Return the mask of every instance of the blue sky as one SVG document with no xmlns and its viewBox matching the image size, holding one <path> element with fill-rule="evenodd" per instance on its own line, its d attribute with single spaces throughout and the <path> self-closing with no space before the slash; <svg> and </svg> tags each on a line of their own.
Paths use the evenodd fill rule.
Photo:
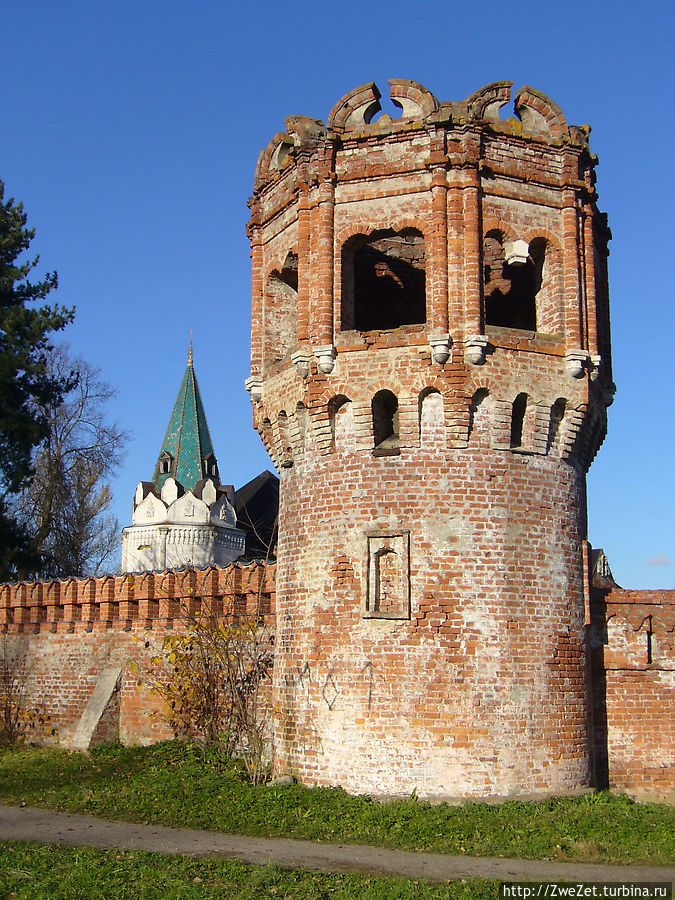
<svg viewBox="0 0 675 900">
<path fill-rule="evenodd" d="M 19 0 L 3 4 L 2 138 L 0 172 L 8 194 L 24 201 L 44 268 L 60 273 L 59 302 L 77 307 L 77 320 L 65 336 L 74 350 L 99 367 L 120 392 L 111 414 L 134 433 L 126 461 L 114 486 L 119 523 L 128 524 L 135 483 L 150 478 L 185 365 L 190 328 L 194 333 L 195 363 L 223 479 L 239 486 L 271 464 L 251 424 L 250 404 L 242 383 L 248 374 L 250 281 L 246 207 L 258 154 L 291 113 L 326 118 L 335 101 L 355 86 L 374 80 L 385 94 L 387 78 L 415 78 L 443 100 L 460 100 L 486 83 L 507 78 L 551 95 L 571 124 L 592 124 L 591 148 L 599 155 L 599 206 L 608 213 L 612 230 L 610 273 L 616 401 L 610 410 L 610 432 L 589 476 L 589 538 L 606 550 L 617 581 L 628 587 L 675 587 L 673 485 L 674 402 L 672 266 L 672 5 L 653 2 L 474 3 L 318 2 L 129 2 Z"/>
</svg>

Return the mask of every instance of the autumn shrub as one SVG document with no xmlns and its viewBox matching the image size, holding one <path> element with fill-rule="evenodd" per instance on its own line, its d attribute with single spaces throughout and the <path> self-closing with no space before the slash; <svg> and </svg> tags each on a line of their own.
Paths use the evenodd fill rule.
<svg viewBox="0 0 675 900">
<path fill-rule="evenodd" d="M 231 610 L 216 614 L 203 606 L 198 614 L 185 615 L 175 633 L 166 635 L 150 659 L 153 671 L 145 678 L 154 692 L 164 700 L 168 711 L 168 721 L 177 736 L 220 747 L 225 757 L 241 757 L 253 784 L 265 781 L 270 759 L 268 708 L 261 695 L 264 681 L 269 679 L 273 660 L 272 636 L 257 616 L 238 616 Z"/>
</svg>

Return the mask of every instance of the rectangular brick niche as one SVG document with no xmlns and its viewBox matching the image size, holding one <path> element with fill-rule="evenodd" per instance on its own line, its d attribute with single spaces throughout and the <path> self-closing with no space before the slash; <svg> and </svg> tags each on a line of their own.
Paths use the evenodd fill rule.
<svg viewBox="0 0 675 900">
<path fill-rule="evenodd" d="M 368 587 L 364 617 L 369 618 L 394 619 L 410 619 L 409 532 L 368 537 Z"/>
</svg>

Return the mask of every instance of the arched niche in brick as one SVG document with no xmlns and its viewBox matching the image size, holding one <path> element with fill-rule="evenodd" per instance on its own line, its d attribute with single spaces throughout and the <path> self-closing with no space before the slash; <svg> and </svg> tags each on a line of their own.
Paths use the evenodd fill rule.
<svg viewBox="0 0 675 900">
<path fill-rule="evenodd" d="M 527 393 L 520 392 L 513 401 L 510 432 L 510 449 L 520 451 L 532 451 L 534 446 L 534 437 L 536 405 Z"/>
<path fill-rule="evenodd" d="M 469 406 L 469 417 L 468 438 L 470 442 L 490 444 L 491 440 L 490 425 L 491 427 L 491 408 L 492 404 L 489 389 L 482 387 L 476 390 L 471 399 Z"/>
<path fill-rule="evenodd" d="M 547 442 L 547 451 L 553 455 L 560 456 L 560 442 L 562 434 L 562 425 L 564 418 L 567 404 L 565 398 L 558 398 L 554 403 L 551 408 L 548 437 Z"/>
<path fill-rule="evenodd" d="M 277 420 L 278 426 L 279 450 L 279 454 L 282 467 L 289 467 L 293 465 L 293 449 L 291 440 L 289 420 L 286 411 L 282 409 L 279 411 Z"/>
<path fill-rule="evenodd" d="M 331 449 L 337 452 L 353 452 L 356 448 L 355 426 L 352 402 L 347 396 L 341 394 L 332 398 L 328 403 L 328 409 L 331 434 Z"/>
<path fill-rule="evenodd" d="M 391 229 L 376 230 L 368 234 L 351 235 L 343 244 L 341 258 L 342 283 L 341 288 L 341 330 L 373 331 L 393 329 L 403 325 L 426 323 L 426 252 L 424 235 L 417 229 L 411 227 L 395 231 Z"/>
<path fill-rule="evenodd" d="M 294 145 L 294 139 L 286 133 L 277 133 L 264 150 L 260 153 L 256 167 L 254 179 L 254 184 L 256 188 L 263 184 L 266 180 L 283 168 Z"/>
<path fill-rule="evenodd" d="M 464 101 L 470 118 L 477 119 L 500 120 L 500 109 L 510 100 L 513 81 L 499 81 L 488 84 L 472 94 Z"/>
<path fill-rule="evenodd" d="M 443 396 L 437 388 L 427 387 L 421 391 L 418 401 L 418 413 L 420 444 L 421 448 L 441 450 L 445 448 L 445 418 Z"/>
<path fill-rule="evenodd" d="M 514 106 L 516 114 L 521 121 L 526 131 L 536 135 L 558 139 L 569 137 L 569 129 L 564 115 L 559 107 L 546 95 L 528 86 L 524 86 L 516 94 L 514 98 Z"/>
<path fill-rule="evenodd" d="M 309 416 L 307 408 L 303 402 L 299 401 L 296 405 L 295 416 L 296 420 L 294 434 L 296 441 L 296 448 L 303 454 L 306 447 L 310 425 Z"/>
<path fill-rule="evenodd" d="M 264 353 L 263 358 L 267 368 L 289 356 L 297 347 L 297 319 L 298 255 L 289 250 L 280 268 L 273 269 L 268 276 L 265 288 L 263 315 Z"/>
</svg>

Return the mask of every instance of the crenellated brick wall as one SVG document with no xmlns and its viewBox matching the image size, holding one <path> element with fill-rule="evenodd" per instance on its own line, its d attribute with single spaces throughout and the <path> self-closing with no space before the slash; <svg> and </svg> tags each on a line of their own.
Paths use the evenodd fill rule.
<svg viewBox="0 0 675 900">
<path fill-rule="evenodd" d="M 182 628 L 188 619 L 206 610 L 216 614 L 262 616 L 267 623 L 273 622 L 275 566 L 233 564 L 229 567 L 96 577 L 0 586 L 0 631 L 2 648 L 26 683 L 26 706 L 35 709 L 44 723 L 33 736 L 44 743 L 72 747 L 109 740 L 143 744 L 172 737 L 159 699 L 151 693 L 144 675 L 164 636 Z M 90 703 L 96 691 L 103 699 L 93 714 Z"/>
<path fill-rule="evenodd" d="M 274 620 L 276 566 L 236 565 L 228 567 L 0 586 L 0 638 L 26 677 L 28 704 L 45 716 L 45 724 L 33 736 L 43 743 L 67 747 L 79 746 L 75 733 L 103 673 L 121 671 L 91 735 L 90 745 L 112 740 L 141 745 L 171 737 L 160 702 L 143 682 L 142 673 L 163 637 L 181 627 L 187 617 L 207 608 L 245 615 L 263 615 L 269 624 Z M 595 785 L 627 792 L 639 798 L 675 801 L 675 591 L 629 591 L 596 577 L 591 593 L 590 684 L 593 704 Z M 447 652 L 460 645 L 473 656 L 479 646 L 479 632 L 464 633 L 429 603 L 422 606 L 416 623 L 422 640 L 426 631 L 443 635 Z M 344 605 L 361 580 L 347 557 L 335 557 L 330 574 L 335 580 L 337 601 Z M 376 657 L 360 674 L 372 704 L 379 703 Z M 311 662 L 294 674 L 295 688 L 309 693 L 317 673 Z M 331 639 L 331 616 L 326 612 L 319 626 L 325 642 Z M 324 693 L 340 689 L 337 671 L 321 687 Z M 471 741 L 471 728 L 451 729 L 455 740 Z M 512 645 L 524 624 L 511 623 Z M 378 651 L 384 663 L 389 649 L 383 644 Z M 557 655 L 564 666 L 565 649 L 561 643 Z M 438 722 L 439 735 L 446 732 L 448 725 Z M 425 715 L 418 701 L 414 717 Z M 286 717 L 283 709 L 277 712 L 282 723 Z"/>
</svg>

